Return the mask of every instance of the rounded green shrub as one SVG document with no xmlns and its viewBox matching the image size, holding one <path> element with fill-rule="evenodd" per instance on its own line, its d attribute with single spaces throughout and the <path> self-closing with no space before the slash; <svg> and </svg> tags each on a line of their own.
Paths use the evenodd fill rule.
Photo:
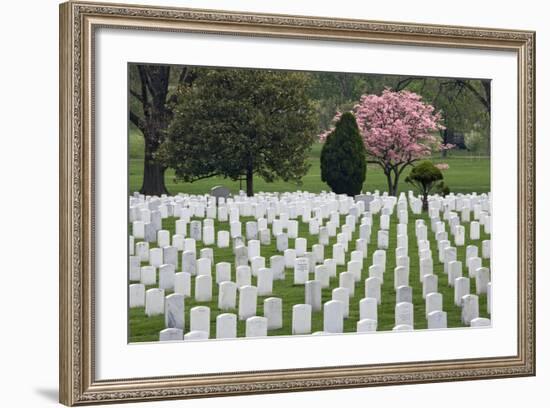
<svg viewBox="0 0 550 408">
<path fill-rule="evenodd" d="M 428 195 L 433 191 L 441 191 L 444 187 L 448 192 L 448 188 L 443 181 L 443 175 L 440 169 L 438 169 L 431 161 L 424 161 L 416 165 L 415 165 L 408 176 L 405 181 L 415 186 L 422 197 L 424 211 L 428 210 Z"/>
</svg>

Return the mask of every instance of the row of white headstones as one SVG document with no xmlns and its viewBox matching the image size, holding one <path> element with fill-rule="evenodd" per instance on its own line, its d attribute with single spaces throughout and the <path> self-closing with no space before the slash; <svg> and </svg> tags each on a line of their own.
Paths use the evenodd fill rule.
<svg viewBox="0 0 550 408">
<path fill-rule="evenodd" d="M 214 248 L 203 248 L 196 259 L 196 241 L 226 249 L 232 243 L 235 256 L 236 275 L 233 283 L 230 262 L 216 263 L 216 283 L 219 289 L 218 310 L 225 312 L 237 309 L 239 314 L 221 313 L 216 318 L 216 338 L 236 338 L 237 318 L 246 321 L 246 337 L 265 336 L 268 331 L 282 328 L 282 298 L 269 297 L 264 300 L 264 316 L 257 316 L 257 296 L 272 296 L 274 279 L 285 279 L 285 268 L 294 268 L 294 284 L 305 286 L 305 303 L 292 306 L 292 334 L 311 334 L 311 316 L 313 311 L 323 311 L 323 331 L 313 334 L 343 332 L 343 322 L 349 315 L 350 301 L 355 295 L 355 285 L 360 280 L 371 239 L 372 215 L 380 213 L 380 229 L 377 233 L 377 245 L 365 284 L 365 297 L 359 301 L 360 319 L 357 323 L 357 332 L 377 331 L 377 314 L 386 265 L 386 250 L 389 244 L 390 219 L 396 207 L 399 220 L 397 231 L 396 267 L 394 271 L 394 286 L 396 297 L 394 330 L 413 330 L 414 319 L 408 250 L 408 203 L 414 215 L 421 212 L 421 201 L 410 192 L 407 199 L 403 193 L 400 198 L 372 195 L 366 212 L 365 201 L 332 194 L 316 195 L 298 192 L 283 195 L 263 194 L 250 198 L 241 196 L 226 200 L 206 196 L 146 197 L 136 195 L 130 198 L 130 219 L 133 225 L 130 240 L 130 281 L 140 281 L 129 285 L 130 307 L 145 307 L 146 316 L 164 314 L 166 327 L 159 335 L 160 340 L 203 339 L 210 337 L 210 309 L 204 305 L 190 309 L 190 331 L 184 335 L 185 319 L 185 297 L 191 297 L 192 277 L 194 281 L 194 297 L 197 302 L 212 301 L 212 266 L 214 262 Z M 470 240 L 479 241 L 481 227 L 490 234 L 491 223 L 489 195 L 431 197 L 429 205 L 431 228 L 438 244 L 438 261 L 444 264 L 444 271 L 448 276 L 448 285 L 454 287 L 454 303 L 462 309 L 462 321 L 467 326 L 487 326 L 491 321 L 479 317 L 479 294 L 487 293 L 489 314 L 491 288 L 489 268 L 483 268 L 477 245 L 467 245 L 466 252 L 467 278 L 462 276 L 462 262 L 458 260 L 456 247 L 465 245 L 465 228 L 459 222 L 470 222 Z M 438 276 L 433 273 L 433 262 L 427 226 L 420 218 L 415 224 L 423 296 L 426 303 L 426 318 L 430 329 L 447 327 L 442 294 L 438 292 Z M 308 224 L 310 235 L 319 235 L 319 242 L 308 252 L 307 240 L 298 236 L 298 217 Z M 277 250 L 284 254 L 270 257 L 270 267 L 266 269 L 265 258 L 261 256 L 261 246 L 270 244 L 272 235 L 276 238 Z M 339 286 L 332 290 L 332 300 L 322 304 L 321 289 L 330 287 L 331 278 L 338 278 Z M 177 217 L 175 235 L 162 228 L 162 220 L 173 216 Z M 218 231 L 215 241 L 214 218 L 230 224 L 230 231 Z M 324 259 L 324 248 L 335 235 L 338 241 L 333 246 L 333 258 Z M 257 220 L 245 222 L 246 240 L 242 236 L 241 216 L 254 216 Z M 490 241 L 482 241 L 482 258 L 490 258 Z M 350 251 L 349 244 L 359 222 L 359 238 L 355 243 L 355 250 Z M 470 278 L 475 278 L 476 294 L 470 294 Z M 145 290 L 146 285 L 156 285 L 157 267 L 159 272 L 158 288 Z M 451 246 L 445 225 L 448 225 L 455 247 Z M 347 265 L 346 271 L 337 274 L 337 265 Z M 288 248 L 288 238 L 295 238 L 295 248 Z M 177 271 L 180 251 L 182 272 Z M 340 227 L 340 215 L 345 215 L 345 223 Z M 149 248 L 149 242 L 157 242 L 157 248 Z M 256 286 L 252 286 L 252 277 L 256 278 Z M 175 292 L 165 297 L 167 290 Z M 190 217 L 203 218 L 202 222 Z"/>
</svg>

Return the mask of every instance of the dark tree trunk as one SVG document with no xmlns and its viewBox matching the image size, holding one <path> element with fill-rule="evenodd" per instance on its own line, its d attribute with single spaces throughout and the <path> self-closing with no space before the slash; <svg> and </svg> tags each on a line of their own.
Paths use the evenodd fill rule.
<svg viewBox="0 0 550 408">
<path fill-rule="evenodd" d="M 388 187 L 388 194 L 395 197 L 397 188 L 396 189 L 396 184 L 393 179 L 392 177 L 391 170 L 386 170 L 385 173 L 387 179 Z"/>
<path fill-rule="evenodd" d="M 154 154 L 158 149 L 159 143 L 153 142 L 159 138 L 146 136 L 143 176 L 142 186 L 140 190 L 140 194 L 151 195 L 155 195 L 159 196 L 163 194 L 169 194 L 165 184 L 164 176 L 166 168 L 154 160 Z"/>
<path fill-rule="evenodd" d="M 429 211 L 428 210 L 428 195 L 429 194 L 425 193 L 422 198 L 422 210 L 425 212 Z"/>
<path fill-rule="evenodd" d="M 247 169 L 246 178 L 246 193 L 248 197 L 252 197 L 254 195 L 253 180 L 253 170 L 251 166 L 250 165 Z"/>
<path fill-rule="evenodd" d="M 448 144 L 450 135 L 448 129 L 449 128 L 445 128 L 442 133 L 442 140 L 444 144 Z M 442 158 L 446 158 L 447 156 L 447 150 L 445 149 L 444 148 L 441 152 L 441 156 Z"/>
<path fill-rule="evenodd" d="M 172 118 L 173 113 L 168 105 L 169 99 L 168 91 L 170 82 L 170 67 L 154 65 L 138 65 L 136 81 L 139 86 L 139 90 L 131 89 L 131 94 L 139 103 L 142 110 L 141 115 L 137 112 L 130 111 L 130 119 L 141 131 L 144 137 L 145 147 L 143 179 L 140 194 L 153 195 L 169 194 L 165 184 L 164 177 L 166 168 L 154 160 L 154 156 L 164 140 L 166 131 Z M 179 84 L 191 84 L 195 76 L 185 67 L 180 73 Z"/>
<path fill-rule="evenodd" d="M 165 186 L 164 178 L 165 168 L 161 166 L 157 163 L 145 161 L 144 166 L 144 176 L 140 194 L 155 195 L 159 196 L 163 194 L 169 194 Z"/>
</svg>

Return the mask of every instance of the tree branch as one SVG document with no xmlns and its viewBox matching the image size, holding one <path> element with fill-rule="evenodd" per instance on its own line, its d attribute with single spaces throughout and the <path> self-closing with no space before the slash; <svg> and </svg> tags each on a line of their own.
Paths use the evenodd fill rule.
<svg viewBox="0 0 550 408">
<path fill-rule="evenodd" d="M 134 123 L 135 126 L 143 132 L 144 132 L 145 128 L 145 126 L 142 119 L 137 115 L 134 112 L 130 111 L 130 119 L 132 123 Z"/>
<path fill-rule="evenodd" d="M 206 175 L 197 177 L 187 180 L 186 181 L 191 183 L 212 177 L 221 175 L 221 173 L 217 172 Z"/>
<path fill-rule="evenodd" d="M 467 89 L 480 101 L 487 111 L 488 112 L 490 112 L 490 102 L 485 98 L 469 83 L 463 80 L 457 80 L 457 82 Z"/>
<path fill-rule="evenodd" d="M 131 89 L 129 91 L 131 95 L 137 99 L 141 102 L 143 103 L 143 99 L 142 96 L 135 91 Z"/>
</svg>

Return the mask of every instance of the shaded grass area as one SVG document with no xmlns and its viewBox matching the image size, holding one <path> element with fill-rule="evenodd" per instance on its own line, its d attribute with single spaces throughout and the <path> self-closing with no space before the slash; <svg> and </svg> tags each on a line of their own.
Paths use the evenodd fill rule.
<svg viewBox="0 0 550 408">
<path fill-rule="evenodd" d="M 448 327 L 461 327 L 461 308 L 454 306 L 454 289 L 447 286 L 447 276 L 443 271 L 443 265 L 438 262 L 437 253 L 437 244 L 434 234 L 430 231 L 428 215 L 416 216 L 410 214 L 408 226 L 410 266 L 409 284 L 413 289 L 414 321 L 416 330 L 428 327 L 425 315 L 425 302 L 422 296 L 422 286 L 419 279 L 419 269 L 418 248 L 415 235 L 415 219 L 421 218 L 426 221 L 434 265 L 434 272 L 439 278 L 439 291 L 443 296 L 443 310 L 447 312 Z M 378 330 L 391 330 L 394 325 L 395 292 L 393 271 L 396 265 L 395 252 L 397 241 L 397 216 L 391 216 L 389 247 L 387 251 L 386 271 L 382 288 L 382 302 L 378 308 Z M 283 298 L 283 329 L 269 331 L 269 335 L 291 335 L 292 306 L 305 302 L 305 289 L 303 285 L 293 285 L 293 269 L 286 269 L 285 279 L 274 281 L 272 295 L 258 298 L 257 315 L 263 317 L 263 302 L 265 298 L 272 296 Z M 235 260 L 231 248 L 218 248 L 214 246 L 213 283 L 213 297 L 211 302 L 195 302 L 194 297 L 194 277 L 192 281 L 192 296 L 185 299 L 185 332 L 189 331 L 189 312 L 192 307 L 200 305 L 211 307 L 211 338 L 215 337 L 215 327 L 216 315 L 226 312 L 217 309 L 218 287 L 215 283 L 215 262 L 231 262 L 232 281 L 235 281 Z M 160 331 L 164 329 L 164 316 L 147 317 L 143 308 L 132 308 L 129 312 L 129 342 L 157 341 Z M 356 285 L 354 297 L 350 299 L 350 315 L 344 322 L 344 332 L 356 332 L 356 324 L 359 319 L 359 301 L 365 297 L 365 280 L 368 276 L 368 268 L 372 263 L 372 256 L 376 248 L 376 232 L 379 228 L 379 215 L 374 215 L 371 240 L 368 246 L 368 255 L 364 262 L 361 279 Z M 307 238 L 308 250 L 311 251 L 312 245 L 318 243 L 318 236 L 309 235 L 308 224 L 299 222 L 299 237 Z M 266 267 L 269 267 L 269 257 L 277 254 L 275 238 L 269 246 L 261 245 L 261 254 L 266 260 Z M 323 320 L 322 311 L 312 313 L 312 332 L 323 330 Z M 331 299 L 331 290 L 339 286 L 339 278 L 331 278 L 330 287 L 322 290 L 322 299 L 323 303 Z M 457 248 L 457 260 L 463 261 L 463 276 L 468 276 L 465 260 L 466 246 Z M 488 317 L 486 295 L 481 295 L 479 299 L 480 317 Z M 163 219 L 163 228 L 175 234 L 175 218 Z M 359 238 L 359 227 L 357 227 L 345 258 L 349 261 L 351 251 L 355 249 L 355 240 Z M 332 258 L 332 245 L 336 243 L 336 237 L 331 237 L 329 245 L 325 247 L 325 258 Z M 229 230 L 229 223 L 215 220 L 215 231 Z M 465 243 L 478 246 L 481 254 L 481 241 L 491 238 L 482 231 L 480 240 Z M 245 321 L 238 321 L 237 333 L 240 338 L 245 335 Z M 475 294 L 475 280 L 471 278 L 471 292 Z M 337 274 L 346 271 L 346 266 L 338 266 Z M 201 242 L 197 242 L 197 254 L 204 246 Z M 294 239 L 289 239 L 289 248 L 294 248 Z M 246 221 L 254 219 L 242 217 L 243 229 Z M 181 251 L 178 260 L 180 264 L 176 270 L 181 270 Z M 466 223 L 466 237 L 469 237 L 469 225 Z M 489 266 L 489 260 L 483 259 L 483 266 Z M 256 286 L 256 278 L 252 277 L 252 284 Z M 341 226 L 344 222 L 344 216 L 341 216 Z M 166 295 L 172 293 L 167 290 Z"/>
<path fill-rule="evenodd" d="M 431 160 L 435 163 L 449 163 L 449 169 L 444 171 L 445 180 L 452 192 L 459 193 L 486 192 L 490 191 L 490 159 L 486 157 L 474 157 L 463 151 L 451 151 L 447 157 L 434 156 Z M 324 190 L 330 191 L 329 187 L 321 181 L 320 170 L 320 156 L 322 145 L 316 142 L 311 148 L 308 159 L 310 166 L 309 172 L 302 179 L 301 185 L 280 181 L 268 183 L 257 176 L 254 181 L 256 192 L 275 192 L 304 190 L 314 193 L 318 193 Z M 171 194 L 183 193 L 196 194 L 203 194 L 209 192 L 211 188 L 217 185 L 223 185 L 229 188 L 233 193 L 237 193 L 241 187 L 238 181 L 234 181 L 220 177 L 215 177 L 191 183 L 175 182 L 173 170 L 168 169 L 165 176 L 166 186 Z M 129 143 L 129 193 L 140 190 L 143 177 L 143 166 L 144 144 L 142 135 L 135 131 L 130 134 Z M 363 191 L 387 191 L 387 184 L 386 179 L 380 167 L 374 164 L 368 164 L 366 180 L 363 187 Z M 402 177 L 399 187 L 399 191 L 407 191 L 412 187 L 404 182 Z M 404 175 L 408 174 L 410 170 L 405 170 Z"/>
</svg>

